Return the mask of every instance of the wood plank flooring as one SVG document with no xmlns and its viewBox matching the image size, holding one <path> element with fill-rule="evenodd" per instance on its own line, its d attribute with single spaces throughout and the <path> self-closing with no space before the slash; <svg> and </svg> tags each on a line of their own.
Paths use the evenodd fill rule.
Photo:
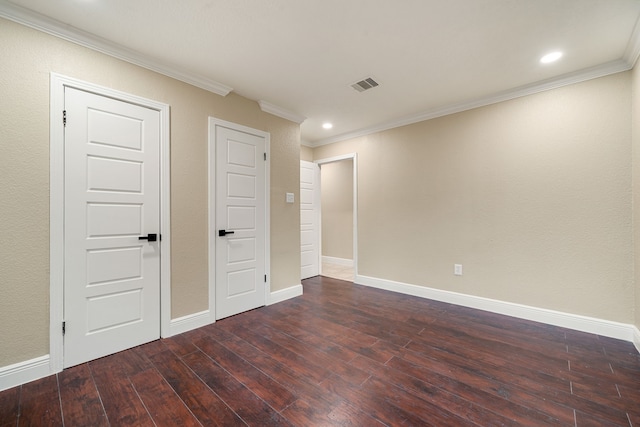
<svg viewBox="0 0 640 427">
<path fill-rule="evenodd" d="M 240 425 L 261 426 L 387 425 L 484 426 L 640 426 L 640 356 L 631 343 L 365 287 L 330 278 L 316 277 L 304 281 L 304 296 L 238 315 L 181 335 L 151 343 L 66 370 L 62 373 L 0 392 L 0 426 L 106 426 L 111 425 L 158 426 Z"/>
</svg>

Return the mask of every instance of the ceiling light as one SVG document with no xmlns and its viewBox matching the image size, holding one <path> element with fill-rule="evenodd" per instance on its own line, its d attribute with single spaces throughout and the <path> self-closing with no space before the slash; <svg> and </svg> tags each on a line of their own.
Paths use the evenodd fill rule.
<svg viewBox="0 0 640 427">
<path fill-rule="evenodd" d="M 563 53 L 559 51 L 555 51 L 557 52 L 552 52 L 543 56 L 540 60 L 541 63 L 545 64 L 554 62 L 561 58 L 563 55 Z"/>
<path fill-rule="evenodd" d="M 325 122 L 322 126 L 325 129 L 331 129 L 333 127 L 332 123 Z"/>
</svg>

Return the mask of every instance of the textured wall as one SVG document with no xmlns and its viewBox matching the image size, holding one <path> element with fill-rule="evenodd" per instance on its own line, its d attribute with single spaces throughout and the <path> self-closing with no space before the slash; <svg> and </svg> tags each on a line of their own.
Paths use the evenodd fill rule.
<svg viewBox="0 0 640 427">
<path fill-rule="evenodd" d="M 0 312 L 0 366 L 48 354 L 49 330 L 49 167 L 48 134 L 49 130 L 48 75 L 35 72 L 39 58 L 26 50 L 20 38 L 20 34 L 8 36 L 7 32 L 18 26 L 0 19 L 0 80 L 0 175 Z M 40 99 L 44 102 L 30 103 L 32 99 Z"/>
<path fill-rule="evenodd" d="M 0 286 L 2 290 L 0 301 L 0 367 L 49 353 L 49 87 L 50 71 L 166 103 L 171 106 L 171 143 L 172 319 L 207 309 L 208 294 L 207 193 L 207 139 L 208 117 L 212 116 L 266 131 L 271 133 L 271 165 L 272 291 L 300 284 L 299 205 L 285 205 L 285 191 L 299 193 L 299 125 L 260 111 L 257 103 L 234 94 L 222 97 L 0 18 L 0 109 L 0 218 Z"/>
<path fill-rule="evenodd" d="M 321 165 L 321 184 L 322 256 L 326 256 L 353 260 L 353 161 L 350 159 Z"/>
<path fill-rule="evenodd" d="M 311 162 L 314 160 L 313 157 L 313 149 L 307 146 L 301 145 L 300 148 L 300 160 Z"/>
<path fill-rule="evenodd" d="M 631 72 L 626 72 L 481 108 L 314 149 L 315 159 L 358 151 L 359 274 L 626 323 L 634 322 L 634 294 L 631 178 Z M 464 264 L 464 276 L 453 276 L 453 263 Z"/>
<path fill-rule="evenodd" d="M 263 129 L 271 133 L 271 292 L 276 291 L 300 284 L 300 206 L 299 202 L 300 194 L 300 127 L 288 121 L 264 113 L 265 125 Z M 291 204 L 285 203 L 287 191 L 295 194 L 295 203 Z"/>
</svg>

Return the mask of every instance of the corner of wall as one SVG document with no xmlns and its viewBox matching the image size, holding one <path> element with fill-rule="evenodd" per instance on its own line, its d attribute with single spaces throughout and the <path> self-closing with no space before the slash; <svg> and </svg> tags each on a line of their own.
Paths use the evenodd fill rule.
<svg viewBox="0 0 640 427">
<path fill-rule="evenodd" d="M 276 291 L 271 292 L 267 305 L 272 305 L 278 303 L 303 295 L 303 288 L 302 284 L 296 284 L 296 285 L 283 289 Z"/>
<path fill-rule="evenodd" d="M 632 71 L 631 117 L 632 135 L 632 216 L 634 267 L 634 292 L 635 302 L 634 307 L 635 341 L 636 347 L 640 353 L 640 246 L 640 70 L 637 61 Z"/>
</svg>

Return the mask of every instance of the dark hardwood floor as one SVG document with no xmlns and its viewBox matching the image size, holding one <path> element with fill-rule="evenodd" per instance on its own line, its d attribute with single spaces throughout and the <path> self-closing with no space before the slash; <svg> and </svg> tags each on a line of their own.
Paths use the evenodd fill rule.
<svg viewBox="0 0 640 427">
<path fill-rule="evenodd" d="M 333 279 L 317 277 L 304 281 L 304 296 L 238 315 L 197 330 L 118 353 L 0 393 L 0 426 L 85 426 L 128 425 L 143 426 L 240 425 L 264 426 L 379 425 L 481 425 L 640 426 L 640 356 L 631 343 L 365 287 Z"/>
</svg>

